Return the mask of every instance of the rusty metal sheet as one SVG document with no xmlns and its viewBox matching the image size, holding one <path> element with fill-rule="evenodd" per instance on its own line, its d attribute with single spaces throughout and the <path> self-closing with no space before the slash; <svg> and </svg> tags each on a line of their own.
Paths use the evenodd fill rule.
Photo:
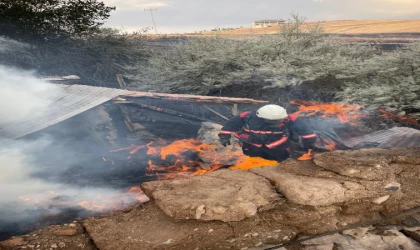
<svg viewBox="0 0 420 250">
<path fill-rule="evenodd" d="M 92 108 L 108 101 L 118 96 L 128 92 L 127 90 L 88 86 L 82 85 L 64 85 L 50 84 L 51 88 L 45 88 L 44 92 L 38 94 L 38 98 L 42 100 L 46 104 L 31 114 L 21 119 L 0 127 L 0 138 L 7 139 L 17 139 L 24 136 L 58 123 Z"/>
<path fill-rule="evenodd" d="M 355 138 L 351 140 L 347 140 L 346 143 L 347 146 L 352 147 L 359 145 L 374 145 L 378 147 L 384 148 L 401 147 L 420 147 L 420 130 L 415 129 L 406 127 L 396 127 L 386 130 L 382 130 L 366 135 L 362 137 Z"/>
</svg>

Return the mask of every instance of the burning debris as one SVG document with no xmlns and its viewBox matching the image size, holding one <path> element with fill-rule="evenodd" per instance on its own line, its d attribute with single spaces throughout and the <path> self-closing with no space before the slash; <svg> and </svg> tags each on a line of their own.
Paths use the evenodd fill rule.
<svg viewBox="0 0 420 250">
<path fill-rule="evenodd" d="M 328 103 L 316 103 L 307 101 L 299 100 L 294 100 L 289 103 L 298 105 L 299 110 L 294 114 L 308 117 L 315 116 L 323 118 L 333 118 L 344 124 L 349 124 L 354 126 L 358 126 L 362 125 L 362 118 L 367 117 L 367 113 L 362 111 L 361 106 L 352 104 Z"/>
<path fill-rule="evenodd" d="M 238 169 L 247 170 L 251 168 L 265 166 L 270 166 L 278 164 L 279 162 L 267 160 L 257 157 L 249 157 L 244 155 L 241 149 L 237 144 L 227 149 L 216 144 L 205 144 L 201 141 L 194 139 L 186 139 L 182 140 L 178 140 L 166 146 L 153 147 L 151 143 L 146 145 L 138 146 L 131 145 L 130 147 L 111 150 L 111 152 L 118 152 L 125 150 L 130 154 L 135 154 L 141 149 L 147 149 L 147 154 L 151 156 L 158 156 L 148 161 L 149 165 L 146 170 L 146 174 L 152 176 L 156 176 L 160 179 L 168 179 L 172 178 L 194 176 L 212 172 L 223 167 L 231 167 L 231 169 Z"/>
</svg>

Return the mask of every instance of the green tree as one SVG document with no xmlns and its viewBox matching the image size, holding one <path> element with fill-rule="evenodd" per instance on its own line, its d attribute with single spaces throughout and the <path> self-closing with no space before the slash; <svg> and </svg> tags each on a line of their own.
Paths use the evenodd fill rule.
<svg viewBox="0 0 420 250">
<path fill-rule="evenodd" d="M 111 11 L 115 10 L 115 7 L 106 6 L 103 2 L 99 2 L 95 0 L 0 0 L 0 35 L 10 38 L 26 42 L 43 41 L 47 39 L 61 39 L 66 37 L 86 35 L 95 30 L 104 23 L 102 22 L 109 17 Z"/>
<path fill-rule="evenodd" d="M 58 43 L 51 46 L 39 47 L 32 51 L 36 59 L 33 66 L 44 74 L 53 75 L 62 75 L 75 74 L 82 78 L 84 82 L 90 85 L 98 85 L 105 86 L 111 83 L 117 83 L 116 78 L 116 74 L 127 74 L 133 66 L 144 63 L 148 57 L 148 52 L 146 49 L 146 41 L 139 33 L 121 33 L 119 30 L 110 28 L 101 28 L 88 36 Z"/>
<path fill-rule="evenodd" d="M 0 0 L 0 41 L 7 41 L 9 46 L 0 51 L 0 64 L 29 69 L 34 69 L 41 75 L 61 75 L 74 74 L 80 76 L 83 82 L 90 85 L 105 85 L 116 83 L 116 74 L 123 74 L 129 72 L 130 67 L 144 61 L 148 57 L 145 48 L 145 40 L 136 32 L 131 34 L 123 33 L 118 30 L 100 27 L 115 8 L 106 6 L 103 2 L 95 0 Z M 20 48 L 11 45 L 21 44 Z"/>
</svg>

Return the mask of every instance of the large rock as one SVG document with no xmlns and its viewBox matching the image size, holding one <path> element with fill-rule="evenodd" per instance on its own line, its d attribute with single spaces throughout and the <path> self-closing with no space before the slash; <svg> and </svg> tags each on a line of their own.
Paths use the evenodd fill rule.
<svg viewBox="0 0 420 250">
<path fill-rule="evenodd" d="M 218 164 L 228 166 L 232 166 L 236 164 L 238 160 L 244 157 L 242 150 L 236 138 L 234 137 L 231 138 L 231 145 L 225 147 L 220 144 L 218 134 L 222 127 L 222 125 L 210 122 L 203 122 L 201 127 L 198 132 L 197 140 L 201 141 L 205 144 L 210 144 L 215 146 L 213 147 L 209 147 L 204 149 L 199 152 L 198 156 L 203 162 L 211 164 Z"/>
<path fill-rule="evenodd" d="M 204 162 L 211 164 L 218 164 L 226 166 L 231 166 L 236 165 L 237 161 L 245 157 L 242 150 L 238 145 L 234 144 L 226 147 L 224 147 L 220 145 L 213 147 L 206 148 L 202 150 L 198 153 L 198 157 Z"/>
<path fill-rule="evenodd" d="M 382 249 L 386 250 L 399 249 L 411 250 L 416 249 L 420 249 L 420 244 L 394 229 L 387 229 L 383 230 L 373 230 L 365 233 L 360 237 L 356 238 L 352 236 L 344 234 L 336 234 L 318 238 L 302 242 L 305 247 L 302 249 L 309 250 L 320 249 L 331 250 L 335 249 L 340 250 L 354 249 L 367 250 L 371 250 Z"/>
<path fill-rule="evenodd" d="M 280 165 L 275 167 L 268 167 L 251 169 L 250 171 L 257 174 L 265 177 L 270 180 L 283 195 L 291 202 L 302 205 L 319 206 L 326 206 L 345 202 L 349 200 L 369 197 L 377 195 L 375 192 L 368 192 L 365 187 L 355 182 L 347 181 L 341 181 L 333 179 L 319 178 L 310 177 L 297 175 L 288 173 L 282 170 L 282 166 Z"/>
<path fill-rule="evenodd" d="M 414 148 L 408 149 L 396 149 L 390 150 L 373 148 L 375 149 L 366 149 L 347 151 L 336 151 L 328 153 L 320 154 L 315 155 L 314 160 L 315 164 L 322 168 L 329 170 L 344 176 L 369 180 L 383 180 L 389 178 L 393 173 L 393 169 L 389 166 L 396 163 L 418 165 L 419 159 L 417 156 L 419 150 Z"/>
<path fill-rule="evenodd" d="M 323 168 L 340 174 L 346 176 L 359 178 L 367 180 L 384 180 L 390 173 L 388 166 L 392 161 L 392 156 L 383 155 L 372 149 L 367 149 L 368 153 L 363 153 L 364 150 L 350 151 L 336 151 L 329 153 L 315 155 L 314 160 L 315 164 Z"/>
<path fill-rule="evenodd" d="M 200 223 L 200 221 L 192 221 L 188 224 L 183 221 L 177 221 L 166 216 L 155 204 L 148 203 L 144 205 L 137 205 L 129 211 L 120 212 L 101 218 L 89 218 L 83 222 L 87 232 L 97 247 L 94 249 L 109 250 L 178 250 L 211 249 L 216 244 L 226 242 L 227 238 L 232 237 L 233 232 L 229 225 L 218 222 L 212 222 Z M 74 250 L 83 248 L 71 248 Z"/>
<path fill-rule="evenodd" d="M 210 122 L 203 122 L 201 128 L 199 129 L 197 139 L 201 141 L 206 144 L 217 144 L 219 143 L 219 139 L 218 134 L 220 131 L 222 127 L 222 125 Z"/>
<path fill-rule="evenodd" d="M 271 185 L 269 181 L 264 178 L 251 173 L 240 170 L 220 170 L 210 174 L 191 178 L 149 182 L 142 184 L 142 188 L 147 195 L 152 198 L 161 209 L 169 216 L 176 219 L 218 220 L 226 222 L 239 221 L 247 217 L 254 216 L 258 210 L 264 210 L 270 208 L 274 201 L 278 200 L 280 197 Z"/>
</svg>

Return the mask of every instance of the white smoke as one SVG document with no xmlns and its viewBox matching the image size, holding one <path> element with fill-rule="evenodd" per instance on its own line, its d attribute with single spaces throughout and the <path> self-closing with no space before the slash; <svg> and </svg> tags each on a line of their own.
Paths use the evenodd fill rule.
<svg viewBox="0 0 420 250">
<path fill-rule="evenodd" d="M 53 214 L 59 213 L 64 207 L 78 207 L 83 210 L 79 203 L 92 204 L 99 198 L 105 202 L 95 207 L 102 212 L 114 209 L 109 201 L 115 200 L 121 203 L 129 205 L 135 201 L 134 195 L 127 195 L 126 191 L 109 188 L 83 187 L 50 181 L 48 177 L 49 171 L 36 160 L 46 149 L 51 149 L 54 142 L 53 136 L 36 136 L 30 140 L 0 140 L 0 238 L 1 236 L 2 226 L 10 224 L 18 225 L 22 223 L 26 223 L 29 217 L 31 221 L 36 220 L 30 211 L 39 210 Z M 36 117 L 37 113 L 45 109 L 51 104 L 44 95 L 53 95 L 58 88 L 54 85 L 41 80 L 32 72 L 0 66 L 0 129 Z M 62 162 L 56 162 L 58 170 L 64 173 L 69 166 Z M 54 147 L 54 157 L 60 159 L 60 148 Z M 77 164 L 79 159 L 75 158 L 71 164 Z M 62 128 L 70 131 L 74 128 Z M 58 200 L 59 206 L 53 204 Z M 63 202 L 60 197 L 66 197 Z M 46 216 L 42 214 L 37 216 Z"/>
<path fill-rule="evenodd" d="M 41 179 L 32 177 L 32 174 L 36 172 L 39 167 L 30 164 L 30 156 L 23 154 L 21 148 L 16 146 L 21 143 L 17 143 L 14 145 L 8 145 L 9 149 L 0 149 L 0 211 L 3 204 L 18 203 L 28 207 L 35 206 L 39 207 L 44 205 L 48 206 L 51 199 L 60 196 L 65 196 L 71 198 L 71 203 L 67 204 L 77 206 L 77 203 L 84 201 L 92 201 L 100 195 L 105 199 L 118 196 L 121 193 L 115 190 L 104 188 L 79 188 L 75 186 L 64 185 L 57 183 L 49 183 Z M 34 142 L 23 146 L 27 148 L 40 146 Z"/>
<path fill-rule="evenodd" d="M 25 50 L 23 49 L 29 48 L 29 45 L 24 43 L 2 37 L 0 37 L 0 53 L 11 52 Z"/>
<path fill-rule="evenodd" d="M 22 147 L 30 148 L 37 147 L 37 150 L 42 150 L 42 145 L 27 143 L 23 146 L 18 142 L 14 145 L 8 144 L 8 149 L 0 149 L 0 242 L 2 239 L 2 233 L 14 231 L 24 233 L 28 227 L 42 222 L 42 218 L 58 215 L 62 217 L 65 210 L 70 209 L 78 209 L 77 217 L 82 217 L 99 212 L 101 213 L 111 211 L 117 208 L 124 208 L 137 202 L 135 195 L 122 191 L 109 188 L 81 187 L 57 183 L 49 182 L 42 179 L 33 177 L 32 174 L 38 171 L 40 166 L 30 164 L 31 157 L 22 153 Z M 43 174 L 49 174 L 44 171 Z M 61 221 L 55 221 L 56 224 Z"/>
<path fill-rule="evenodd" d="M 0 128 L 14 122 L 22 121 L 30 118 L 34 116 L 39 112 L 46 108 L 50 103 L 41 97 L 47 94 L 52 94 L 56 89 L 52 84 L 48 84 L 35 77 L 33 72 L 9 68 L 4 66 L 0 65 L 0 118 L 1 116 L 0 124 Z"/>
</svg>

